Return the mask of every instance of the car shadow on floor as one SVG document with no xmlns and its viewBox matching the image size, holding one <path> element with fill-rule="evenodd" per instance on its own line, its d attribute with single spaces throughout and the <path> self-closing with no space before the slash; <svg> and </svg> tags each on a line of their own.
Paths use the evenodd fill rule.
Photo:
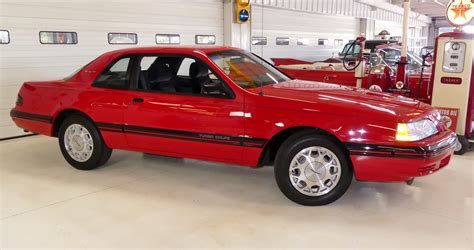
<svg viewBox="0 0 474 250">
<path fill-rule="evenodd" d="M 285 198 L 274 181 L 273 167 L 269 166 L 254 169 L 235 165 L 163 156 L 143 153 L 141 158 L 137 159 L 142 167 L 147 167 L 154 182 L 155 188 L 161 188 L 165 185 L 173 186 L 175 182 L 180 182 L 180 189 L 172 192 L 194 193 L 192 199 L 199 199 L 199 195 L 215 197 L 216 204 L 221 204 L 228 199 L 237 200 L 246 203 L 261 203 L 284 206 L 300 206 Z M 354 179 L 346 194 L 339 200 L 328 206 L 337 207 L 352 206 L 356 204 L 374 202 L 374 199 L 385 203 L 392 203 L 391 200 L 399 200 L 405 196 L 408 201 L 412 199 L 412 192 L 406 190 L 423 186 L 422 182 L 415 182 L 411 188 L 404 183 L 385 183 L 359 182 Z M 118 167 L 125 167 L 123 160 L 128 157 L 119 152 L 112 157 L 113 159 L 101 171 Z"/>
</svg>

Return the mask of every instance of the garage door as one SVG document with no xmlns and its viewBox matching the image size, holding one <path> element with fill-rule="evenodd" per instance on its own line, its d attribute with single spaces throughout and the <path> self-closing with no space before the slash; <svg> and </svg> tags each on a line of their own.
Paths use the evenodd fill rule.
<svg viewBox="0 0 474 250">
<path fill-rule="evenodd" d="M 223 0 L 201 0 L 191 4 L 186 0 L 134 1 L 101 0 L 91 1 L 52 1 L 24 0 L 2 0 L 0 18 L 0 34 L 0 40 L 6 39 L 0 46 L 0 138 L 12 137 L 24 134 L 21 130 L 16 128 L 9 117 L 9 110 L 13 107 L 19 88 L 23 82 L 31 80 L 43 80 L 62 79 L 74 71 L 104 52 L 130 46 L 150 46 L 157 45 L 155 34 L 174 35 L 179 35 L 180 43 L 186 45 L 191 45 L 195 43 L 195 35 L 213 35 L 216 39 L 216 45 L 223 45 Z M 137 44 L 109 44 L 109 32 L 111 42 L 129 42 Z M 159 36 L 158 41 L 167 42 L 167 36 Z M 69 44 L 56 44 L 65 42 Z"/>
<path fill-rule="evenodd" d="M 252 16 L 252 26 L 251 30 L 252 42 L 251 51 L 267 59 L 274 57 L 288 57 L 306 60 L 318 60 L 325 59 L 337 54 L 342 48 L 344 44 L 358 36 L 359 26 L 359 22 L 357 18 L 344 16 L 324 15 L 292 10 L 268 7 L 264 7 L 262 12 L 262 7 L 253 5 L 251 14 Z"/>
<path fill-rule="evenodd" d="M 401 36 L 403 32 L 403 25 L 402 23 L 398 23 L 385 21 L 376 21 L 375 24 L 375 35 L 377 35 L 383 30 L 387 30 L 390 34 L 392 36 L 397 36 L 401 37 Z"/>
</svg>

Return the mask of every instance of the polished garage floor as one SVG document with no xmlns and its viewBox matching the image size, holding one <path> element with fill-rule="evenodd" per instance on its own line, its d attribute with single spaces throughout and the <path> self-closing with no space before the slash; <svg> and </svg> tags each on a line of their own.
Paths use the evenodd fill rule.
<svg viewBox="0 0 474 250">
<path fill-rule="evenodd" d="M 231 247 L 248 248 L 349 247 L 434 248 L 473 248 L 473 206 L 474 152 L 462 157 L 456 157 L 449 167 L 436 174 L 416 180 L 412 187 L 402 183 L 373 183 L 355 182 L 342 199 L 330 205 L 322 207 L 305 207 L 292 203 L 281 194 L 274 181 L 272 168 L 251 169 L 199 161 L 178 159 L 121 151 L 115 151 L 109 163 L 104 167 L 95 171 L 81 172 L 69 167 L 60 154 L 56 139 L 37 136 L 0 142 L 1 178 L 1 248 L 25 247 L 30 248 L 77 247 L 81 248 L 172 247 Z"/>
</svg>

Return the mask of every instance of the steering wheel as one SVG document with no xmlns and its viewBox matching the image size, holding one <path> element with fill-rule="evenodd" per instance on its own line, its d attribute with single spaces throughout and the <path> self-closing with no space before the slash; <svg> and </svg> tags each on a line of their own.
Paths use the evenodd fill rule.
<svg viewBox="0 0 474 250">
<path fill-rule="evenodd" d="M 359 54 L 356 59 L 356 62 L 358 59 L 358 63 L 356 63 L 353 67 L 349 67 L 348 63 L 347 62 L 347 57 L 349 54 L 349 53 L 361 39 L 359 38 L 358 38 L 352 42 L 346 51 L 343 58 L 343 62 L 342 63 L 344 68 L 348 71 L 352 71 L 359 67 L 363 59 L 363 50 L 362 48 L 360 49 Z"/>
</svg>

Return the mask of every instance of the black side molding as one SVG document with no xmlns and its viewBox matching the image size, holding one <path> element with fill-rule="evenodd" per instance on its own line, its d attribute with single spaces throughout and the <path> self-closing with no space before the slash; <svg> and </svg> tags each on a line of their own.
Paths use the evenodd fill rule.
<svg viewBox="0 0 474 250">
<path fill-rule="evenodd" d="M 455 145 L 457 138 L 454 133 L 448 137 L 436 144 L 431 145 L 424 147 L 412 147 L 396 146 L 380 145 L 357 143 L 345 143 L 345 144 L 351 155 L 373 156 L 384 157 L 407 158 L 430 158 L 438 155 L 443 153 L 447 150 L 451 149 Z"/>
<path fill-rule="evenodd" d="M 48 123 L 48 124 L 52 123 L 53 118 L 50 116 L 36 114 L 23 112 L 17 111 L 13 109 L 10 112 L 10 116 L 13 118 L 17 118 L 22 119 L 35 121 L 44 123 Z"/>
</svg>

